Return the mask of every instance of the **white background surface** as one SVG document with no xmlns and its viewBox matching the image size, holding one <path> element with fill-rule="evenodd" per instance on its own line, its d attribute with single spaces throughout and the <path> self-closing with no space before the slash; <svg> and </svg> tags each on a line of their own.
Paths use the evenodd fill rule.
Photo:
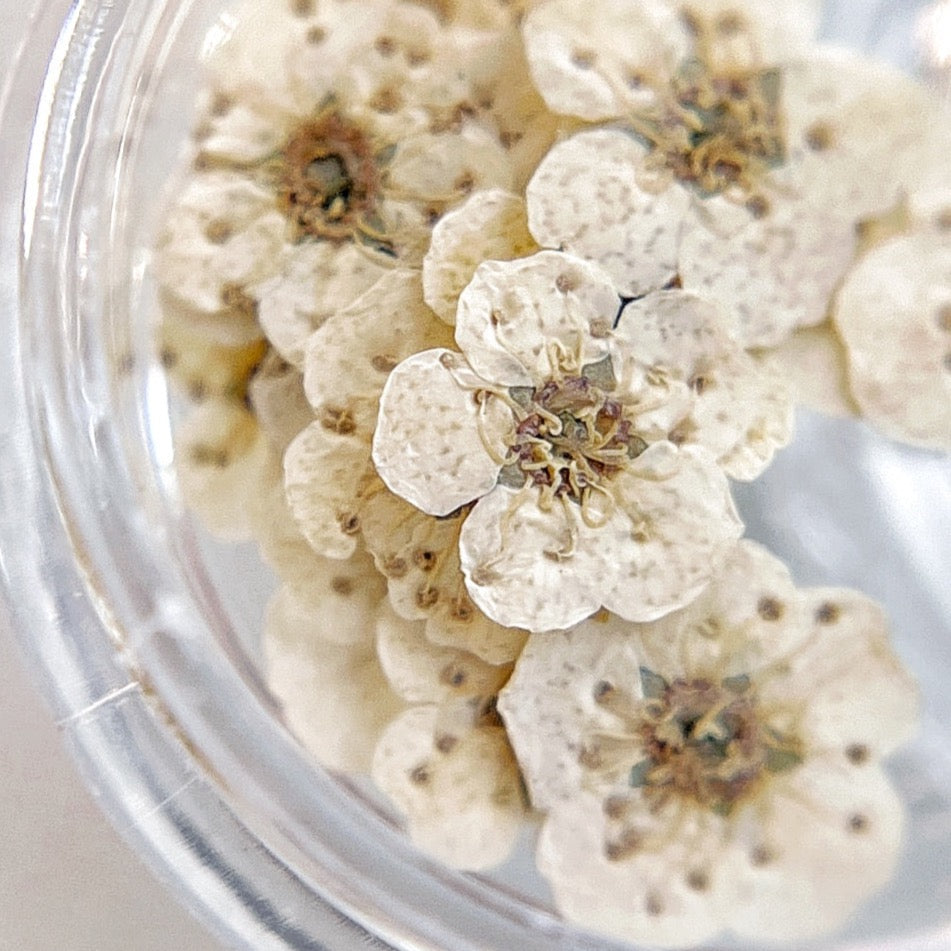
<svg viewBox="0 0 951 951">
<path fill-rule="evenodd" d="M 157 881 L 113 831 L 82 784 L 62 746 L 55 724 L 24 670 L 5 617 L 0 610 L 0 951 L 217 951 L 221 949 Z M 11 40 L 21 27 L 25 6 L 16 0 L 0 0 L 0 74 L 9 67 Z M 0 129 L 0 162 L 3 153 Z M 0 275 L 5 283 L 12 275 Z"/>
</svg>

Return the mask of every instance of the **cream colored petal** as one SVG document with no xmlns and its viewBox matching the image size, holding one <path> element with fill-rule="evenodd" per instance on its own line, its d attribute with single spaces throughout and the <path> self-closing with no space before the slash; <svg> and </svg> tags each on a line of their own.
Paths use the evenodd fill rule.
<svg viewBox="0 0 951 951">
<path fill-rule="evenodd" d="M 456 697 L 486 697 L 494 695 L 506 680 L 510 671 L 510 667 L 488 665 L 473 654 L 449 647 L 435 645 L 426 638 L 426 622 L 405 620 L 384 604 L 376 621 L 377 651 L 381 665 L 394 690 L 407 701 L 414 703 L 438 703 Z"/>
<path fill-rule="evenodd" d="M 303 535 L 317 553 L 332 558 L 348 558 L 354 553 L 360 524 L 360 511 L 363 494 L 374 477 L 370 461 L 370 444 L 358 435 L 335 432 L 316 421 L 298 435 L 288 448 L 284 459 L 286 495 L 292 512 Z"/>
<path fill-rule="evenodd" d="M 610 844 L 602 800 L 585 793 L 577 799 L 560 804 L 550 812 L 543 827 L 537 851 L 537 866 L 552 888 L 558 910 L 571 922 L 640 946 L 672 948 L 694 947 L 720 931 L 727 909 L 722 879 L 729 873 L 720 867 L 718 852 L 722 841 L 722 822 L 715 817 L 703 818 L 689 811 L 679 822 L 672 806 L 653 814 L 644 807 L 631 819 L 631 837 L 638 836 L 652 844 L 614 861 L 605 854 Z M 703 888 L 690 884 L 702 876 Z"/>
<path fill-rule="evenodd" d="M 377 741 L 386 726 L 404 706 L 389 686 L 379 666 L 373 646 L 359 644 L 342 646 L 312 635 L 309 630 L 294 623 L 293 611 L 289 617 L 283 600 L 279 594 L 269 605 L 265 621 L 264 644 L 268 686 L 281 703 L 285 720 L 305 748 L 322 764 L 330 768 L 351 772 L 364 772 L 369 769 Z"/>
<path fill-rule="evenodd" d="M 253 524 L 253 508 L 275 474 L 269 463 L 271 450 L 267 439 L 252 415 L 240 404 L 225 399 L 209 399 L 191 410 L 174 434 L 177 478 L 185 503 L 196 511 L 202 523 L 215 536 L 232 542 L 250 537 Z"/>
<path fill-rule="evenodd" d="M 784 72 L 783 95 L 790 159 L 813 196 L 813 202 L 832 216 L 848 215 L 853 220 L 889 209 L 906 185 L 902 180 L 911 154 L 918 152 L 936 117 L 935 104 L 922 84 L 897 68 L 845 49 L 820 49 L 796 63 L 789 64 Z"/>
<path fill-rule="evenodd" d="M 846 353 L 842 343 L 829 321 L 815 327 L 798 329 L 777 346 L 758 352 L 757 357 L 770 373 L 781 376 L 790 390 L 795 402 L 831 416 L 846 417 L 857 415 L 857 408 L 849 390 Z"/>
<path fill-rule="evenodd" d="M 258 301 L 258 319 L 270 342 L 287 361 L 300 369 L 304 366 L 307 341 L 311 333 L 329 317 L 345 309 L 373 286 L 376 281 L 390 270 L 388 266 L 351 243 L 312 242 L 299 245 L 282 258 L 280 272 L 250 289 Z"/>
<path fill-rule="evenodd" d="M 750 676 L 758 687 L 783 681 L 789 658 L 808 641 L 814 626 L 812 606 L 806 604 L 795 589 L 787 568 L 764 548 L 743 538 L 734 546 L 707 588 L 689 605 L 651 623 L 637 626 L 639 649 L 648 667 L 668 679 L 680 677 L 687 673 L 717 681 L 728 677 Z M 812 694 L 800 685 L 795 707 Z"/>
<path fill-rule="evenodd" d="M 517 661 L 509 683 L 499 692 L 498 707 L 519 762 L 533 807 L 545 811 L 562 801 L 575 799 L 583 788 L 591 785 L 592 777 L 581 761 L 588 737 L 597 730 L 616 731 L 617 719 L 596 700 L 598 684 L 605 681 L 635 697 L 640 695 L 640 666 L 643 662 L 636 626 L 601 611 L 593 617 L 565 631 L 554 631 L 529 638 Z"/>
<path fill-rule="evenodd" d="M 550 0 L 535 7 L 524 20 L 523 32 L 530 68 L 536 87 L 554 112 L 573 115 L 591 121 L 611 119 L 648 106 L 656 101 L 656 86 L 667 79 L 687 49 L 686 33 L 669 3 L 632 4 L 627 0 L 591 0 L 583 5 L 571 0 Z"/>
<path fill-rule="evenodd" d="M 499 864 L 509 855 L 520 829 L 524 813 L 519 786 L 518 771 L 502 728 L 478 725 L 467 730 L 448 732 L 441 725 L 447 711 L 436 706 L 412 707 L 392 723 L 384 733 L 373 756 L 372 778 L 406 816 L 412 842 L 449 866 L 477 870 Z"/>
<path fill-rule="evenodd" d="M 763 802 L 752 805 L 746 815 L 737 818 L 737 828 L 724 856 L 724 864 L 735 872 L 735 893 L 728 906 L 731 929 L 748 939 L 793 942 L 802 941 L 837 929 L 891 877 L 896 864 L 904 827 L 901 802 L 876 764 L 851 770 L 821 757 L 773 780 Z"/>
<path fill-rule="evenodd" d="M 295 120 L 295 115 L 283 111 L 282 107 L 265 108 L 264 103 L 256 100 L 242 101 L 222 89 L 217 89 L 209 94 L 207 103 L 201 111 L 202 117 L 194 133 L 199 152 L 197 161 L 214 164 L 219 162 L 246 167 L 265 160 L 280 149 Z"/>
<path fill-rule="evenodd" d="M 675 449 L 668 443 L 654 443 L 609 485 L 629 523 L 628 529 L 609 557 L 620 559 L 613 577 L 604 580 L 601 595 L 604 606 L 630 621 L 651 621 L 687 604 L 704 589 L 718 570 L 744 530 L 732 500 L 727 480 L 711 454 L 700 448 Z"/>
<path fill-rule="evenodd" d="M 819 588 L 802 591 L 799 596 L 804 629 L 810 634 L 797 651 L 791 652 L 783 665 L 762 688 L 764 698 L 794 704 L 806 697 L 799 728 L 811 746 L 832 751 L 845 761 L 857 749 L 862 761 L 886 755 L 913 736 L 918 723 L 918 689 L 890 645 L 888 622 L 881 607 L 859 593 L 848 589 Z"/>
<path fill-rule="evenodd" d="M 932 232 L 922 232 L 888 241 L 868 253 L 850 272 L 838 295 L 833 320 L 847 350 L 851 390 L 864 415 L 891 437 L 930 448 L 951 448 L 951 238 Z"/>
<path fill-rule="evenodd" d="M 616 574 L 613 564 L 623 537 L 630 534 L 629 521 L 618 512 L 600 529 L 589 528 L 581 518 L 580 507 L 568 502 L 564 507 L 556 502 L 548 512 L 539 507 L 539 493 L 533 487 L 517 491 L 499 485 L 477 503 L 466 519 L 460 535 L 460 560 L 471 598 L 489 618 L 505 626 L 536 632 L 566 628 L 592 614 L 602 604 L 602 589 L 609 589 Z"/>
<path fill-rule="evenodd" d="M 385 579 L 377 572 L 371 557 L 359 547 L 354 555 L 345 560 L 323 558 L 314 554 L 303 555 L 302 563 L 291 568 L 292 581 L 284 584 L 281 590 L 283 617 L 300 628 L 301 639 L 313 636 L 338 644 L 371 644 L 374 640 L 377 616 L 386 599 Z"/>
<path fill-rule="evenodd" d="M 716 197 L 695 205 L 687 216 L 680 251 L 680 272 L 684 288 L 714 300 L 726 309 L 734 309 L 740 321 L 739 340 L 747 347 L 776 346 L 797 327 L 815 325 L 825 320 L 834 290 L 851 263 L 855 252 L 855 219 L 804 198 L 778 193 L 769 195 L 769 212 L 759 220 L 749 215 L 738 230 L 725 231 L 721 226 L 724 220 L 735 221 L 738 211 L 726 198 Z"/>
<path fill-rule="evenodd" d="M 245 396 L 249 379 L 267 351 L 267 343 L 261 338 L 260 327 L 250 328 L 247 337 L 241 332 L 234 343 L 223 343 L 216 329 L 209 332 L 208 323 L 201 317 L 195 318 L 186 310 L 160 296 L 161 322 L 158 328 L 156 347 L 162 368 L 173 383 L 190 399 L 198 403 L 209 398 L 221 398 L 240 402 Z"/>
<path fill-rule="evenodd" d="M 253 414 L 275 450 L 282 455 L 293 438 L 313 421 L 313 412 L 304 394 L 302 376 L 298 370 L 283 360 L 272 348 L 254 372 L 248 385 L 247 394 Z"/>
<path fill-rule="evenodd" d="M 666 285 L 677 273 L 677 254 L 683 220 L 691 200 L 688 192 L 676 182 L 657 192 L 647 192 L 638 183 L 637 174 L 648 154 L 645 146 L 621 130 L 603 129 L 579 133 L 553 147 L 542 161 L 526 188 L 530 231 L 541 246 L 567 251 L 601 265 L 613 279 L 620 294 L 634 297 Z"/>
<path fill-rule="evenodd" d="M 402 360 L 423 350 L 451 344 L 451 332 L 423 303 L 419 272 L 396 270 L 387 274 L 349 307 L 330 317 L 307 341 L 305 357 L 305 390 L 318 418 L 337 419 L 337 429 L 361 433 L 369 441 L 376 422 L 379 398 L 390 371 Z"/>
<path fill-rule="evenodd" d="M 604 357 L 608 351 L 605 339 L 621 302 L 607 275 L 598 267 L 573 256 L 545 250 L 530 257 L 508 262 L 483 262 L 460 297 L 456 327 L 456 340 L 475 372 L 499 386 L 532 386 L 567 372 L 580 373 L 581 368 Z"/>
<path fill-rule="evenodd" d="M 765 65 L 780 64 L 808 51 L 814 42 L 823 12 L 821 0 L 680 0 L 676 5 L 681 9 L 702 17 L 714 28 L 718 51 L 724 58 L 729 57 L 735 62 L 754 62 Z M 738 15 L 743 27 L 737 31 L 733 25 Z"/>
<path fill-rule="evenodd" d="M 481 381 L 465 379 L 460 386 L 460 373 L 471 377 L 461 357 L 450 350 L 428 350 L 404 360 L 389 376 L 381 398 L 380 414 L 373 440 L 373 461 L 378 473 L 391 490 L 431 515 L 445 515 L 488 492 L 495 484 L 505 452 L 504 438 L 513 427 L 511 410 L 500 400 L 478 387 Z"/>
<path fill-rule="evenodd" d="M 467 651 L 489 664 L 498 665 L 511 663 L 517 658 L 528 638 L 527 632 L 516 628 L 504 627 L 487 618 L 475 605 L 467 595 L 461 569 L 457 569 L 458 577 L 455 609 L 434 609 L 426 623 L 426 636 L 431 643 Z M 465 595 L 464 610 L 460 610 L 459 605 Z"/>
<path fill-rule="evenodd" d="M 463 205 L 445 215 L 434 228 L 430 247 L 423 264 L 423 286 L 426 303 L 448 324 L 454 325 L 459 295 L 472 278 L 479 264 L 487 260 L 509 260 L 533 253 L 538 248 L 527 228 L 524 201 L 517 195 L 497 189 L 475 192 Z"/>
<path fill-rule="evenodd" d="M 493 188 L 509 189 L 512 184 L 512 168 L 506 152 L 497 139 L 486 130 L 474 124 L 466 124 L 459 132 L 421 134 L 400 142 L 387 169 L 387 186 L 421 202 L 461 202 L 472 190 Z"/>
<path fill-rule="evenodd" d="M 228 308 L 227 289 L 242 290 L 265 277 L 276 267 L 285 244 L 286 221 L 275 209 L 272 195 L 236 173 L 215 172 L 195 176 L 188 182 L 163 221 L 154 253 L 154 274 L 163 291 L 173 299 L 200 313 L 215 314 Z"/>
</svg>

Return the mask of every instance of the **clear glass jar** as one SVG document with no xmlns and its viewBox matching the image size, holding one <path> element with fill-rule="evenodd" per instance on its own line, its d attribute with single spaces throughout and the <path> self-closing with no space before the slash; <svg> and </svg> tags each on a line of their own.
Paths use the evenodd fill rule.
<svg viewBox="0 0 951 951">
<path fill-rule="evenodd" d="M 440 866 L 412 849 L 393 816 L 363 784 L 326 773 L 311 762 L 286 730 L 261 674 L 257 640 L 268 581 L 251 550 L 214 544 L 192 523 L 177 492 L 171 436 L 174 414 L 153 345 L 154 293 L 146 266 L 167 177 L 178 161 L 198 82 L 195 63 L 225 4 L 204 2 L 49 0 L 23 16 L 21 51 L 4 87 L 4 200 L 0 249 L 4 293 L 0 436 L 0 574 L 15 625 L 86 779 L 119 829 L 220 937 L 237 948 L 282 949 L 604 949 L 621 947 L 563 925 L 530 871 L 530 843 L 497 875 L 463 875 Z M 894 622 L 897 649 L 921 682 L 926 714 L 918 739 L 890 763 L 890 772 L 908 804 L 910 824 L 901 873 L 834 946 L 842 951 L 933 951 L 951 946 L 951 609 L 951 462 L 944 456 L 897 447 L 856 422 L 831 421 L 803 413 L 797 438 L 763 478 L 739 491 L 748 531 L 787 560 L 801 583 L 849 584 L 884 602 Z M 913 68 L 914 24 L 922 3 L 845 0 L 828 4 L 825 35 Z"/>
</svg>

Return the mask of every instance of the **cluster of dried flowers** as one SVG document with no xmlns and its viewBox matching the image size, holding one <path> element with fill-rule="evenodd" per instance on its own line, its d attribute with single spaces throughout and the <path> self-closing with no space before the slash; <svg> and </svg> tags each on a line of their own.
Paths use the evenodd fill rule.
<svg viewBox="0 0 951 951">
<path fill-rule="evenodd" d="M 725 930 L 756 939 L 798 939 L 836 928 L 890 876 L 900 847 L 903 809 L 879 764 L 915 728 L 917 691 L 891 650 L 882 612 L 854 590 L 796 590 L 784 566 L 742 534 L 728 479 L 753 480 L 790 438 L 794 400 L 864 415 L 890 435 L 922 446 L 951 449 L 951 199 L 946 126 L 922 87 L 886 66 L 816 43 L 818 0 L 251 0 L 212 55 L 190 173 L 168 212 L 153 258 L 162 307 L 162 362 L 195 402 L 177 437 L 183 494 L 219 535 L 254 539 L 281 582 L 267 615 L 268 676 L 292 729 L 325 766 L 370 773 L 405 816 L 413 841 L 450 864 L 476 870 L 504 861 L 526 821 L 541 823 L 537 861 L 567 919 L 638 942 L 685 947 Z"/>
</svg>

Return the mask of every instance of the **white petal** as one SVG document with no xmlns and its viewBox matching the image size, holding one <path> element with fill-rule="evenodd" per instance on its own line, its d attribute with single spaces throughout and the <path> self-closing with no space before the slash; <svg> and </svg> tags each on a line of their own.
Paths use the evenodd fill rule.
<svg viewBox="0 0 951 951">
<path fill-rule="evenodd" d="M 391 490 L 432 515 L 445 515 L 488 492 L 495 484 L 505 450 L 504 438 L 512 427 L 512 414 L 506 405 L 486 391 L 483 399 L 477 399 L 480 381 L 471 374 L 458 354 L 442 349 L 425 351 L 403 361 L 390 374 L 381 398 L 379 418 L 373 441 L 373 460 L 379 474 Z"/>
<path fill-rule="evenodd" d="M 475 870 L 495 866 L 507 857 L 520 830 L 524 811 L 519 790 L 518 771 L 502 730 L 498 727 L 478 726 L 451 732 L 442 727 L 446 711 L 434 705 L 410 708 L 390 725 L 380 740 L 373 758 L 372 778 L 406 816 L 414 843 L 448 865 Z"/>
<path fill-rule="evenodd" d="M 454 325 L 459 295 L 472 278 L 479 264 L 486 260 L 509 260 L 527 255 L 538 249 L 527 229 L 525 205 L 521 198 L 509 192 L 494 189 L 475 193 L 460 207 L 450 212 L 440 219 L 433 231 L 431 244 L 423 265 L 423 284 L 426 303 L 448 324 Z"/>
<path fill-rule="evenodd" d="M 857 772 L 820 758 L 774 780 L 767 799 L 750 807 L 756 818 L 740 829 L 724 854 L 724 864 L 736 871 L 735 894 L 729 905 L 729 926 L 745 938 L 774 941 L 800 941 L 837 929 L 853 914 L 859 904 L 888 881 L 894 869 L 902 839 L 903 815 L 900 800 L 876 764 Z"/>
<path fill-rule="evenodd" d="M 307 341 L 305 359 L 305 391 L 319 418 L 328 413 L 341 418 L 346 415 L 342 428 L 361 432 L 368 441 L 375 426 L 380 395 L 391 370 L 402 360 L 423 350 L 451 343 L 451 332 L 423 303 L 419 272 L 396 270 L 387 274 L 351 306 L 329 318 Z"/>
<path fill-rule="evenodd" d="M 918 723 L 918 692 L 914 680 L 904 668 L 889 643 L 888 622 L 880 606 L 853 590 L 817 588 L 799 592 L 805 630 L 810 635 L 762 690 L 763 696 L 795 703 L 798 698 L 809 698 L 803 709 L 800 728 L 811 745 L 845 755 L 854 748 L 863 750 L 862 760 L 887 755 L 913 735 Z"/>
<path fill-rule="evenodd" d="M 670 4 L 658 2 L 633 4 L 627 0 L 592 0 L 581 5 L 574 0 L 551 0 L 538 5 L 524 20 L 523 31 L 530 68 L 537 88 L 553 111 L 595 121 L 618 117 L 631 110 L 644 108 L 655 101 L 654 83 L 665 81 L 686 51 L 686 35 Z"/>
<path fill-rule="evenodd" d="M 429 201 L 444 202 L 452 200 L 461 202 L 470 191 L 491 188 L 510 188 L 512 183 L 511 164 L 505 151 L 496 138 L 480 127 L 468 124 L 459 132 L 423 134 L 400 143 L 388 167 L 387 184 L 422 202 Z"/>
<path fill-rule="evenodd" d="M 454 648 L 435 645 L 426 638 L 426 622 L 406 620 L 384 605 L 377 619 L 377 650 L 381 665 L 394 690 L 406 700 L 415 703 L 436 703 L 456 697 L 488 697 L 494 695 L 508 676 L 509 668 L 486 664 L 474 655 Z"/>
<path fill-rule="evenodd" d="M 855 248 L 855 218 L 793 194 L 787 196 L 778 191 L 768 195 L 769 211 L 761 218 L 755 218 L 732 205 L 729 200 L 718 196 L 695 204 L 687 216 L 680 251 L 680 272 L 684 288 L 698 293 L 737 313 L 740 341 L 747 347 L 775 346 L 797 327 L 819 324 L 826 317 L 833 292 L 853 259 Z M 724 221 L 735 221 L 738 214 L 747 215 L 740 229 L 726 231 L 721 226 Z"/>
<path fill-rule="evenodd" d="M 828 321 L 815 327 L 798 329 L 777 346 L 760 352 L 758 356 L 762 363 L 770 368 L 770 372 L 781 376 L 792 393 L 795 402 L 831 416 L 842 417 L 854 416 L 857 410 L 849 388 L 846 353 L 842 343 Z"/>
<path fill-rule="evenodd" d="M 359 530 L 362 496 L 375 479 L 370 462 L 370 445 L 360 434 L 341 434 L 316 421 L 298 435 L 288 448 L 284 460 L 287 499 L 301 532 L 316 552 L 330 558 L 349 558 L 356 550 L 356 537 Z"/>
<path fill-rule="evenodd" d="M 293 618 L 286 615 L 283 600 L 278 596 L 269 606 L 265 623 L 264 647 L 267 660 L 267 678 L 269 687 L 282 704 L 285 720 L 306 749 L 320 762 L 329 768 L 355 772 L 366 771 L 369 767 L 378 738 L 386 725 L 404 705 L 390 688 L 377 662 L 373 648 L 365 645 L 342 645 L 309 635 L 309 631 L 296 625 Z"/>
<path fill-rule="evenodd" d="M 320 638 L 338 644 L 371 644 L 374 639 L 376 617 L 387 596 L 385 581 L 375 568 L 371 558 L 360 548 L 347 560 L 322 558 L 305 546 L 298 563 L 291 567 L 286 560 L 281 566 L 292 578 L 283 584 L 280 592 L 282 616 L 296 628 L 302 641 L 311 637 Z"/>
<path fill-rule="evenodd" d="M 702 591 L 718 571 L 744 529 L 734 507 L 726 478 L 710 453 L 696 447 L 675 451 L 669 443 L 655 443 L 614 479 L 610 487 L 629 522 L 628 528 L 608 557 L 619 560 L 612 577 L 604 579 L 601 593 L 604 606 L 630 621 L 651 621 L 687 604 Z"/>
<path fill-rule="evenodd" d="M 838 295 L 833 319 L 847 349 L 851 390 L 862 412 L 890 436 L 921 446 L 951 449 L 951 240 L 946 235 L 925 231 L 887 241 L 867 254 L 849 274 Z"/>
<path fill-rule="evenodd" d="M 587 738 L 598 729 L 609 731 L 616 728 L 616 718 L 596 701 L 596 686 L 603 680 L 639 696 L 639 668 L 643 661 L 636 626 L 602 612 L 564 632 L 550 632 L 530 637 L 517 661 L 509 683 L 499 692 L 498 707 L 519 761 L 533 807 L 546 811 L 560 801 L 576 798 L 589 779 L 580 759 Z"/>
<path fill-rule="evenodd" d="M 670 948 L 693 947 L 721 930 L 726 907 L 718 872 L 721 825 L 713 816 L 707 823 L 690 814 L 682 821 L 675 821 L 676 810 L 669 807 L 657 814 L 643 808 L 632 824 L 637 833 L 657 845 L 639 850 L 624 859 L 612 861 L 605 853 L 607 825 L 601 800 L 587 793 L 557 806 L 550 812 L 541 833 L 537 855 L 538 868 L 552 886 L 558 908 L 570 921 L 639 945 Z M 688 882 L 692 872 L 704 875 L 704 888 L 692 888 Z"/>
<path fill-rule="evenodd" d="M 198 174 L 188 182 L 164 221 L 156 246 L 154 265 L 155 275 L 163 290 L 175 300 L 199 312 L 213 314 L 227 309 L 226 288 L 244 289 L 270 274 L 280 259 L 285 240 L 286 220 L 275 208 L 273 196 L 239 174 L 224 172 Z"/>
<path fill-rule="evenodd" d="M 648 152 L 644 145 L 622 131 L 606 129 L 580 133 L 550 149 L 526 188 L 530 230 L 541 246 L 564 250 L 601 265 L 610 275 L 624 296 L 637 296 L 665 285 L 677 272 L 677 253 L 682 223 L 691 199 L 687 191 L 675 182 L 655 193 L 641 189 L 636 176 Z"/>
<path fill-rule="evenodd" d="M 538 504 L 539 494 L 533 487 L 517 491 L 499 485 L 477 503 L 466 519 L 460 535 L 460 560 L 470 595 L 480 609 L 494 621 L 508 627 L 520 627 L 533 632 L 562 629 L 580 621 L 601 606 L 602 588 L 609 588 L 616 573 L 611 566 L 620 535 L 629 534 L 629 522 L 618 512 L 602 529 L 591 529 L 582 521 L 579 506 L 555 504 L 546 512 Z"/>
<path fill-rule="evenodd" d="M 301 244 L 283 256 L 280 272 L 262 283 L 252 286 L 251 291 L 258 300 L 258 319 L 270 342 L 288 362 L 299 368 L 304 366 L 306 345 L 310 334 L 329 317 L 346 308 L 390 270 L 351 243 L 341 245 L 320 241 Z"/>
<path fill-rule="evenodd" d="M 595 266 L 573 256 L 545 250 L 528 258 L 506 262 L 484 262 L 459 299 L 455 339 L 475 371 L 487 380 L 502 386 L 527 386 L 545 382 L 565 371 L 579 373 L 584 365 L 596 362 L 607 354 L 605 338 L 619 308 L 619 299 L 608 276 Z"/>
<path fill-rule="evenodd" d="M 283 360 L 275 350 L 269 350 L 264 359 L 256 369 L 250 381 L 247 394 L 253 413 L 273 447 L 282 455 L 291 441 L 313 420 L 313 412 L 304 394 L 302 377 L 298 370 Z"/>
<path fill-rule="evenodd" d="M 182 493 L 188 506 L 195 509 L 205 527 L 217 537 L 228 540 L 241 540 L 249 537 L 252 531 L 254 506 L 276 474 L 270 465 L 271 451 L 268 441 L 252 415 L 241 405 L 231 400 L 210 399 L 191 410 L 175 433 L 176 469 Z"/>
</svg>

